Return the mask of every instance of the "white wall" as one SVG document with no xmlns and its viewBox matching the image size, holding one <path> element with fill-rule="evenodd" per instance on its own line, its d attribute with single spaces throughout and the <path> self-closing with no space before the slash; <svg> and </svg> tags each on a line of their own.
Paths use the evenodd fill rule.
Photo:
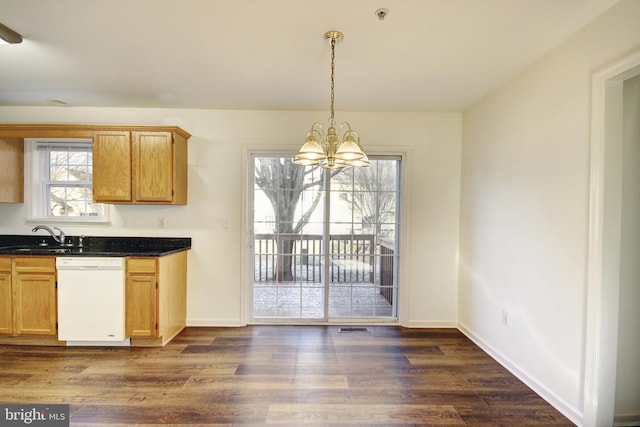
<svg viewBox="0 0 640 427">
<path fill-rule="evenodd" d="M 84 123 L 158 125 L 178 125 L 193 135 L 189 143 L 189 204 L 185 206 L 112 206 L 111 211 L 112 226 L 108 227 L 64 227 L 69 235 L 166 236 L 193 237 L 193 248 L 189 254 L 188 277 L 188 324 L 193 325 L 239 325 L 244 323 L 241 278 L 242 256 L 246 246 L 241 240 L 241 231 L 247 220 L 243 217 L 242 158 L 247 146 L 258 147 L 290 146 L 293 152 L 297 151 L 312 121 L 325 121 L 328 112 L 285 112 L 57 107 L 0 107 L 0 123 Z M 377 150 L 396 145 L 407 151 L 408 178 L 405 189 L 408 210 L 401 225 L 407 236 L 404 269 L 400 271 L 401 282 L 402 322 L 408 326 L 455 326 L 457 321 L 457 255 L 460 175 L 461 115 L 456 113 L 338 113 L 338 120 L 348 120 L 361 135 L 365 149 Z M 22 204 L 0 204 L 0 234 L 29 234 L 32 227 L 24 223 L 25 210 Z M 157 229 L 158 217 L 166 217 L 166 229 Z M 230 219 L 230 229 L 223 229 L 223 219 Z M 123 227 L 123 216 L 128 218 L 128 227 Z"/>
<path fill-rule="evenodd" d="M 640 252 L 640 76 L 624 81 L 623 171 L 622 176 L 622 223 L 621 244 L 619 322 L 615 409 L 616 418 L 633 417 L 636 421 L 640 420 L 640 267 L 638 259 Z"/>
<path fill-rule="evenodd" d="M 574 421 L 581 422 L 583 399 L 589 190 L 590 96 L 592 72 L 640 46 L 640 2 L 630 0 L 621 2 L 466 113 L 463 118 L 459 311 L 460 327 Z M 505 311 L 508 325 L 502 324 Z"/>
</svg>

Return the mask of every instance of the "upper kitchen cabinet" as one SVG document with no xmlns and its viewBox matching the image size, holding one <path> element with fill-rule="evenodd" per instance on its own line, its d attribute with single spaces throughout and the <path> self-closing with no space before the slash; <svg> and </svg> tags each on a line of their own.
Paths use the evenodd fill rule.
<svg viewBox="0 0 640 427">
<path fill-rule="evenodd" d="M 187 204 L 188 147 L 187 142 L 191 135 L 177 126 L 80 125 L 41 124 L 0 124 L 0 182 L 10 183 L 0 187 L 0 201 L 10 201 L 21 202 L 23 198 L 23 141 L 27 138 L 93 138 L 93 198 L 95 202 L 119 204 L 150 204 L 183 205 Z"/>
<path fill-rule="evenodd" d="M 95 202 L 128 203 L 132 202 L 132 164 L 131 131 L 98 131 L 93 139 L 92 149 L 93 153 L 93 198 Z"/>
<path fill-rule="evenodd" d="M 134 191 L 136 202 L 145 203 L 154 203 L 187 204 L 187 140 L 175 132 L 134 132 L 133 135 L 135 184 Z"/>
<path fill-rule="evenodd" d="M 0 138 L 0 184 L 0 202 L 20 203 L 23 202 L 24 192 L 24 174 L 23 170 L 24 160 L 24 141 L 20 138 Z"/>
<path fill-rule="evenodd" d="M 187 203 L 187 139 L 184 134 L 176 131 L 147 131 L 115 132 L 98 132 L 94 138 L 93 149 L 94 174 L 93 179 L 93 193 L 95 202 L 112 203 L 153 204 L 174 204 L 178 205 Z"/>
</svg>

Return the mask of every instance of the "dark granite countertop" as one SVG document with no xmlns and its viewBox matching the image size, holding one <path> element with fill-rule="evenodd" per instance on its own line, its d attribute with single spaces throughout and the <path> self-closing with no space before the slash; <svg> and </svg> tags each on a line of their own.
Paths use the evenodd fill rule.
<svg viewBox="0 0 640 427">
<path fill-rule="evenodd" d="M 160 238 L 148 237 L 121 237 L 85 236 L 83 240 L 83 246 L 79 248 L 79 236 L 67 236 L 67 244 L 62 246 L 53 240 L 50 236 L 36 235 L 0 235 L 0 255 L 41 256 L 86 256 L 117 257 L 134 256 L 153 257 L 162 256 L 190 249 L 191 245 L 191 238 L 164 237 Z"/>
</svg>

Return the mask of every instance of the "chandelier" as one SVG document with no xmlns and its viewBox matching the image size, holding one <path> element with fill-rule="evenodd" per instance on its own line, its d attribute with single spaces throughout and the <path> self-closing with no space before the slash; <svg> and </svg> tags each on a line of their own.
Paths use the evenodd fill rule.
<svg viewBox="0 0 640 427">
<path fill-rule="evenodd" d="M 348 122 L 344 122 L 336 129 L 334 113 L 335 55 L 335 46 L 345 37 L 340 31 L 329 31 L 324 34 L 325 40 L 331 44 L 331 82 L 330 115 L 325 135 L 323 126 L 319 122 L 314 122 L 306 136 L 306 141 L 294 159 L 294 164 L 305 166 L 313 166 L 322 162 L 322 167 L 328 169 L 338 169 L 346 166 L 365 167 L 369 166 L 369 161 L 360 144 L 359 134 L 353 130 Z"/>
</svg>

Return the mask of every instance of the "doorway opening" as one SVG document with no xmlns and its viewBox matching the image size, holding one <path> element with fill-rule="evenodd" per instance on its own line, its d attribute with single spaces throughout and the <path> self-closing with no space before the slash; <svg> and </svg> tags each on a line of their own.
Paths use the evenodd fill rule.
<svg viewBox="0 0 640 427">
<path fill-rule="evenodd" d="M 616 415 L 616 379 L 619 362 L 618 351 L 619 324 L 625 317 L 620 313 L 621 283 L 621 278 L 624 268 L 622 264 L 623 200 L 623 172 L 625 111 L 624 92 L 624 83 L 640 74 L 640 51 L 594 75 L 592 84 L 591 169 L 588 280 L 587 291 L 587 315 L 585 357 L 583 425 L 588 426 L 613 425 L 627 425 L 626 420 Z M 640 418 L 640 414 L 632 414 L 633 422 Z"/>
</svg>

